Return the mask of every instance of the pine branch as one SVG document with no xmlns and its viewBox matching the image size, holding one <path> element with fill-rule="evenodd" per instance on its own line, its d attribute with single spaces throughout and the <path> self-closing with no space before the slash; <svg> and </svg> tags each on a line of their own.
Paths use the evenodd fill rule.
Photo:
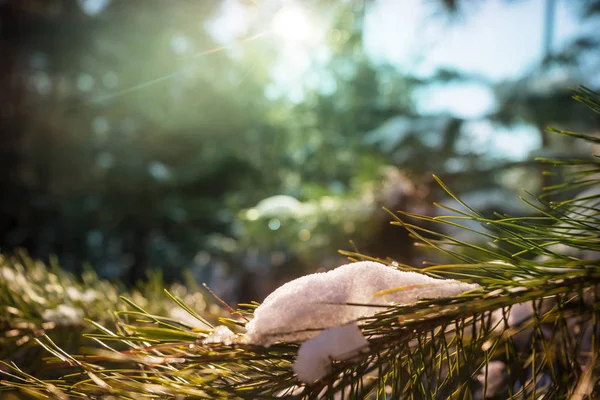
<svg viewBox="0 0 600 400">
<path fill-rule="evenodd" d="M 331 361 L 331 373 L 322 379 L 308 384 L 300 381 L 291 368 L 299 350 L 298 343 L 280 342 L 266 348 L 250 343 L 244 334 L 245 318 L 220 318 L 221 327 L 200 329 L 140 305 L 138 301 L 121 297 L 123 307 L 107 322 L 89 322 L 95 332 L 84 335 L 96 345 L 74 356 L 64 350 L 45 334 L 35 340 L 53 356 L 47 361 L 53 368 L 70 371 L 58 379 L 41 380 L 10 364 L 5 364 L 4 387 L 39 397 L 71 398 L 234 398 L 249 399 L 272 398 L 410 398 L 589 398 L 600 389 L 600 364 L 598 360 L 600 338 L 599 193 L 593 191 L 558 202 L 549 202 L 546 197 L 522 199 L 531 207 L 534 216 L 517 218 L 502 214 L 490 219 L 464 203 L 440 180 L 440 186 L 458 201 L 462 209 L 452 209 L 454 216 L 432 218 L 403 212 L 395 214 L 393 223 L 406 228 L 421 246 L 445 255 L 452 263 L 417 268 L 383 260 L 400 270 L 417 271 L 435 277 L 463 279 L 478 283 L 483 288 L 457 296 L 386 307 L 383 311 L 356 321 L 369 343 L 369 350 L 347 361 Z M 547 189 L 547 194 L 570 193 L 599 185 L 598 164 L 592 161 L 541 160 L 566 171 L 566 183 Z M 444 226 L 461 226 L 466 221 L 477 221 L 483 229 L 466 228 L 484 239 L 483 244 L 468 243 L 443 233 Z M 575 98 L 598 113 L 600 102 L 597 94 L 581 87 Z M 186 301 L 166 293 L 175 306 L 201 321 Z M 250 319 L 258 304 L 240 305 L 239 315 Z M 597 142 L 596 137 L 555 131 L 584 141 Z M 358 252 L 345 252 L 352 259 L 374 259 Z M 441 229 L 424 228 L 418 221 L 436 224 Z M 346 303 L 346 307 L 371 305 Z"/>
</svg>

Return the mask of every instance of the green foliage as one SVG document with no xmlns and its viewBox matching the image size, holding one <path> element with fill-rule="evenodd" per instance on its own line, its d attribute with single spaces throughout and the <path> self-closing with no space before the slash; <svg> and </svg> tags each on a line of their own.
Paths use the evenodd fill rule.
<svg viewBox="0 0 600 400">
<path fill-rule="evenodd" d="M 67 353 L 77 353 L 83 346 L 92 347 L 98 345 L 84 335 L 93 331 L 101 324 L 111 329 L 115 327 L 116 317 L 108 311 L 124 312 L 128 309 L 127 302 L 122 302 L 119 298 L 130 299 L 151 314 L 170 316 L 182 324 L 193 327 L 205 325 L 188 316 L 190 311 L 216 321 L 219 315 L 210 314 L 203 296 L 190 280 L 187 286 L 175 283 L 169 287 L 170 292 L 183 299 L 189 312 L 185 312 L 176 304 L 163 297 L 164 283 L 160 273 L 151 273 L 147 282 L 132 290 L 126 290 L 121 284 L 100 279 L 89 267 L 79 279 L 63 270 L 55 262 L 48 267 L 41 262 L 32 260 L 26 253 L 20 252 L 18 257 L 0 258 L 0 358 L 5 362 L 14 362 L 41 379 L 59 376 L 61 370 L 44 364 L 42 360 L 44 355 L 38 341 L 42 338 L 56 344 Z M 203 318 L 195 314 L 196 319 Z"/>
<path fill-rule="evenodd" d="M 356 360 L 334 363 L 332 375 L 310 385 L 304 385 L 296 379 L 291 368 L 299 345 L 283 342 L 267 348 L 245 343 L 242 331 L 256 304 L 245 305 L 219 321 L 239 334 L 219 344 L 209 340 L 213 327 L 207 321 L 204 328 L 196 328 L 165 316 L 150 302 L 145 307 L 135 300 L 123 299 L 127 307 L 116 313 L 111 323 L 91 322 L 94 332 L 85 335 L 97 345 L 92 349 L 84 349 L 76 356 L 66 352 L 47 335 L 39 335 L 37 342 L 53 355 L 48 361 L 53 367 L 68 368 L 70 372 L 57 379 L 43 381 L 23 371 L 16 364 L 5 364 L 5 387 L 42 398 L 175 398 L 412 398 L 589 398 L 600 389 L 600 318 L 600 272 L 598 223 L 600 195 L 596 190 L 562 201 L 546 201 L 547 197 L 560 192 L 587 187 L 598 188 L 600 164 L 593 162 L 542 160 L 556 165 L 571 177 L 565 184 L 547 188 L 547 195 L 535 200 L 526 200 L 538 213 L 536 217 L 514 218 L 504 214 L 488 219 L 461 201 L 440 181 L 443 188 L 461 204 L 462 209 L 451 209 L 459 216 L 434 218 L 400 212 L 393 222 L 406 228 L 422 246 L 441 252 L 455 259 L 454 263 L 417 268 L 386 261 L 404 270 L 414 270 L 434 276 L 459 278 L 479 283 L 483 289 L 453 298 L 423 301 L 410 305 L 390 307 L 385 311 L 360 321 L 363 334 L 369 339 L 370 351 Z M 475 245 L 461 241 L 414 223 L 415 218 L 435 224 L 459 225 L 466 221 L 476 221 L 486 228 L 478 233 L 488 241 L 486 245 Z M 576 96 L 597 111 L 600 104 L 599 95 L 581 88 Z M 201 321 L 185 300 L 166 292 L 170 300 Z M 5 320 L 13 321 L 19 313 L 13 299 L 10 308 L 5 311 Z M 345 253 L 353 259 L 370 259 L 361 253 Z M 577 134 L 578 139 L 596 142 L 598 138 Z M 9 299 L 16 289 L 8 287 Z M 569 132 L 556 131 L 560 134 L 574 136 Z M 29 319 L 39 318 L 33 311 Z"/>
<path fill-rule="evenodd" d="M 234 6 L 230 1 L 178 0 L 177 5 L 161 0 L 110 1 L 98 16 L 85 15 L 78 0 L 3 0 L 0 9 L 7 55 L 0 77 L 1 129 L 0 179 L 4 193 L 0 201 L 0 241 L 6 250 L 22 246 L 41 260 L 56 254 L 63 268 L 79 273 L 82 262 L 88 262 L 104 277 L 117 278 L 132 286 L 148 267 L 163 267 L 166 282 L 180 278 L 183 267 L 199 266 L 197 254 L 210 253 L 212 263 L 224 265 L 231 276 L 247 273 L 251 266 L 245 254 L 223 255 L 211 248 L 215 235 L 238 243 L 236 247 L 256 251 L 275 235 L 267 229 L 238 230 L 237 213 L 276 193 L 294 196 L 304 203 L 320 203 L 326 197 L 356 200 L 389 164 L 408 172 L 412 181 L 422 183 L 434 170 L 461 195 L 461 189 L 444 178 L 444 171 L 470 171 L 469 188 L 486 189 L 503 186 L 486 174 L 497 155 L 464 146 L 468 122 L 451 115 L 422 115 L 415 103 L 422 91 L 461 81 L 493 86 L 482 77 L 449 67 L 425 76 L 412 76 L 431 47 L 416 39 L 415 69 L 384 64 L 369 55 L 363 39 L 363 20 L 377 5 L 375 1 L 299 2 L 328 30 L 317 47 L 298 49 L 312 65 L 289 85 L 276 75 L 288 75 L 286 62 L 294 65 L 297 54 L 268 30 L 276 9 L 264 1 L 235 1 L 251 23 L 247 32 L 232 32 L 226 42 L 213 32 L 221 11 Z M 540 80 L 523 80 L 511 85 L 503 82 L 497 94 L 501 110 L 488 118 L 506 123 L 570 122 L 578 119 L 565 92 Z M 314 266 L 308 254 L 321 259 L 316 245 L 324 235 L 330 241 L 319 248 L 330 253 L 351 235 L 365 249 L 359 233 L 339 224 L 328 230 L 328 219 L 314 217 L 304 226 L 289 226 L 287 250 L 299 262 L 294 269 L 295 276 Z M 588 64 L 577 60 L 592 53 L 592 40 L 566 51 L 574 67 Z M 379 252 L 387 254 L 397 250 L 387 231 L 381 230 Z M 310 246 L 297 246 L 299 233 L 304 229 L 312 230 Z M 449 9 L 473 7 L 459 1 L 445 1 Z M 413 255 L 404 249 L 391 256 L 407 261 Z M 362 218 L 350 222 L 362 226 Z M 383 224 L 376 220 L 373 232 Z M 435 19 L 426 24 L 440 25 Z"/>
</svg>

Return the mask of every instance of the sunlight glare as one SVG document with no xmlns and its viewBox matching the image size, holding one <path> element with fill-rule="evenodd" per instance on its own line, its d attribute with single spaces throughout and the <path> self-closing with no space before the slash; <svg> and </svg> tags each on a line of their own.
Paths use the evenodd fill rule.
<svg viewBox="0 0 600 400">
<path fill-rule="evenodd" d="M 311 23 L 305 11 L 297 6 L 292 5 L 284 7 L 274 15 L 272 25 L 272 29 L 275 34 L 287 41 L 299 43 L 304 43 L 311 42 L 315 36 L 315 28 Z"/>
</svg>

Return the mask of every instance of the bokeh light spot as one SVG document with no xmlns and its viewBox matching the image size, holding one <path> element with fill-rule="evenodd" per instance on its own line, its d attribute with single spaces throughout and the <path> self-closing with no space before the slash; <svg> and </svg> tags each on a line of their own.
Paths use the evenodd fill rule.
<svg viewBox="0 0 600 400">
<path fill-rule="evenodd" d="M 274 231 L 279 229 L 281 225 L 281 224 L 280 220 L 276 218 L 271 218 L 273 219 L 269 220 L 268 225 L 269 229 L 273 230 Z"/>
<path fill-rule="evenodd" d="M 96 16 L 99 14 L 110 4 L 111 0 L 78 0 L 78 4 L 84 13 L 90 16 Z"/>
<path fill-rule="evenodd" d="M 300 240 L 302 241 L 306 241 L 310 240 L 311 236 L 311 232 L 307 229 L 304 229 L 300 230 L 298 235 Z"/>
<path fill-rule="evenodd" d="M 81 91 L 86 92 L 90 91 L 93 89 L 95 82 L 94 78 L 91 75 L 87 74 L 82 74 L 78 77 L 77 82 L 77 86 Z"/>
</svg>

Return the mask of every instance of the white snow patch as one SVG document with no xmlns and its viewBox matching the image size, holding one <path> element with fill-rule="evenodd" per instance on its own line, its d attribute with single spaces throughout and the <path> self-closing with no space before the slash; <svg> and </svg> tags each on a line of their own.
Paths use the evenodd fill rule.
<svg viewBox="0 0 600 400">
<path fill-rule="evenodd" d="M 97 295 L 95 291 L 91 289 L 88 289 L 84 292 L 82 292 L 76 288 L 71 286 L 66 288 L 66 294 L 72 301 L 85 303 L 89 303 L 96 299 Z"/>
<path fill-rule="evenodd" d="M 236 335 L 226 326 L 221 325 L 216 327 L 212 333 L 206 338 L 203 340 L 203 344 L 214 344 L 218 343 L 220 344 L 229 345 L 233 344 L 236 340 Z"/>
<path fill-rule="evenodd" d="M 314 337 L 322 330 L 347 324 L 365 316 L 371 316 L 392 304 L 412 304 L 421 299 L 427 299 L 451 297 L 466 291 L 478 288 L 478 284 L 471 284 L 449 279 L 435 279 L 425 275 L 413 272 L 403 272 L 376 262 L 362 261 L 341 266 L 329 272 L 308 275 L 289 282 L 275 290 L 265 300 L 254 312 L 254 319 L 246 325 L 248 339 L 250 343 L 268 346 L 278 341 L 303 341 Z M 373 296 L 379 291 L 400 288 L 380 296 Z M 381 305 L 381 307 L 355 306 L 346 303 L 356 303 L 372 305 Z"/>
<path fill-rule="evenodd" d="M 343 326 L 331 328 L 325 330 L 315 337 L 303 343 L 300 347 L 296 360 L 293 365 L 294 370 L 298 376 L 298 379 L 306 383 L 311 383 L 325 376 L 331 372 L 331 366 L 333 360 L 339 361 L 348 360 L 358 355 L 362 351 L 368 349 L 368 342 L 363 335 L 356 323 Z"/>
<path fill-rule="evenodd" d="M 492 324 L 496 330 L 504 331 L 505 325 L 503 321 L 506 314 L 506 325 L 511 328 L 514 328 L 519 326 L 531 317 L 534 311 L 532 301 L 526 301 L 528 302 L 519 303 L 512 305 L 508 310 L 498 309 L 493 311 L 491 315 L 492 317 Z"/>
<path fill-rule="evenodd" d="M 477 375 L 477 379 L 486 389 L 484 398 L 484 392 L 483 387 L 479 389 L 473 397 L 477 399 L 488 398 L 494 397 L 502 391 L 506 384 L 506 364 L 501 361 L 491 361 L 482 368 L 480 373 Z"/>
<path fill-rule="evenodd" d="M 267 217 L 274 216 L 272 217 L 293 216 L 301 212 L 302 208 L 302 203 L 294 197 L 286 195 L 276 195 L 262 200 L 256 205 L 256 209 L 262 217 Z"/>
<path fill-rule="evenodd" d="M 72 306 L 68 305 L 61 304 L 54 309 L 48 309 L 43 312 L 42 315 L 43 320 L 47 322 L 53 322 L 61 326 L 77 325 L 82 323 L 83 315 L 83 311 Z"/>
<path fill-rule="evenodd" d="M 510 327 L 515 327 L 521 325 L 525 321 L 531 317 L 534 311 L 532 301 L 527 301 L 529 302 L 520 303 L 513 305 L 510 309 L 507 322 Z"/>
</svg>

